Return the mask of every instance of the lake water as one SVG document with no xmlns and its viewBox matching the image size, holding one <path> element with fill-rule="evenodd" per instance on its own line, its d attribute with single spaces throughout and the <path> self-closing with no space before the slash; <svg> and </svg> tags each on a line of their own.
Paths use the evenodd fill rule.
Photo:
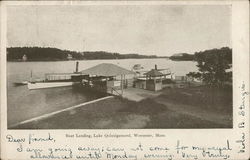
<svg viewBox="0 0 250 160">
<path fill-rule="evenodd" d="M 39 78 L 43 79 L 45 73 L 69 73 L 75 71 L 75 67 L 76 61 L 59 61 L 57 62 L 7 62 L 7 96 L 8 126 L 19 122 L 48 113 L 59 110 L 94 99 L 101 97 L 102 95 L 88 94 L 83 91 L 75 90 L 70 87 L 52 88 L 48 89 L 32 90 L 28 90 L 27 86 L 16 86 L 12 83 L 28 80 L 30 79 L 31 72 L 32 70 L 32 78 Z M 112 60 L 85 60 L 79 61 L 79 71 L 92 67 L 98 64 L 105 63 L 110 63 L 115 64 L 121 67 L 131 70 L 135 64 L 141 64 L 145 70 L 149 70 L 153 68 L 157 63 L 158 69 L 164 68 L 164 69 L 168 68 L 177 75 L 184 75 L 192 71 L 197 71 L 196 63 L 189 61 L 172 61 L 164 58 L 162 59 L 134 59 Z"/>
</svg>

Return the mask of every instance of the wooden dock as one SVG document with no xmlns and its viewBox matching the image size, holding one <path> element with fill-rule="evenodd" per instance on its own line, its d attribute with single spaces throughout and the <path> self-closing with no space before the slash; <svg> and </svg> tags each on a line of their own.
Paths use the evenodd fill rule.
<svg viewBox="0 0 250 160">
<path fill-rule="evenodd" d="M 117 92 L 119 93 L 119 91 L 115 92 L 112 93 L 113 95 L 120 96 L 123 98 L 133 101 L 137 101 L 136 102 L 140 101 L 144 99 L 155 97 L 160 95 L 161 93 L 160 91 L 156 92 L 143 89 L 138 88 L 134 88 L 130 87 L 125 89 L 124 88 L 122 95 L 120 91 L 120 94 L 116 94 L 118 93 Z"/>
</svg>

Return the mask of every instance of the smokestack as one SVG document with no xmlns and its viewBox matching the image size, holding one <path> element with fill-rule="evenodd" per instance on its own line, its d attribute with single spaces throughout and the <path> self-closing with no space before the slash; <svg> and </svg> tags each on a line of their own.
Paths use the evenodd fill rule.
<svg viewBox="0 0 250 160">
<path fill-rule="evenodd" d="M 78 73 L 78 69 L 79 63 L 77 60 L 76 65 L 76 73 Z"/>
<path fill-rule="evenodd" d="M 157 65 L 155 63 L 155 70 L 157 70 Z"/>
</svg>

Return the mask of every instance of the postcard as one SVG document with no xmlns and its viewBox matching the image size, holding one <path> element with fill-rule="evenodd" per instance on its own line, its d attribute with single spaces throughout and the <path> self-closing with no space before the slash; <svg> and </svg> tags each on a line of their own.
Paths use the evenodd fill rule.
<svg viewBox="0 0 250 160">
<path fill-rule="evenodd" d="M 196 160 L 201 159 L 222 160 L 249 159 L 249 1 L 228 1 L 223 1 L 2 1 L 1 6 L 1 159 L 22 160 L 32 159 L 113 160 Z"/>
</svg>

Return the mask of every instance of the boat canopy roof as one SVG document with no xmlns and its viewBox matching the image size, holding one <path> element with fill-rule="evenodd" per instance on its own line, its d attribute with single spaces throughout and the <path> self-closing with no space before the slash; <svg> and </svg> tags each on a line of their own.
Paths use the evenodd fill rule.
<svg viewBox="0 0 250 160">
<path fill-rule="evenodd" d="M 135 73 L 131 71 L 116 65 L 108 63 L 103 63 L 98 65 L 97 65 L 93 67 L 81 71 L 82 74 L 86 74 L 100 76 L 110 77 L 113 76 L 124 75 L 135 74 Z"/>
<path fill-rule="evenodd" d="M 64 75 L 73 76 L 82 75 L 82 73 L 47 73 L 44 75 L 53 76 L 60 76 Z"/>
<path fill-rule="evenodd" d="M 149 72 L 145 73 L 144 74 L 144 75 L 149 76 L 155 77 L 159 76 L 163 76 L 164 74 L 154 69 L 150 70 Z"/>
<path fill-rule="evenodd" d="M 79 73 L 48 73 L 46 74 L 45 75 L 45 79 L 48 80 L 68 80 L 72 78 L 72 76 L 85 76 Z"/>
</svg>

